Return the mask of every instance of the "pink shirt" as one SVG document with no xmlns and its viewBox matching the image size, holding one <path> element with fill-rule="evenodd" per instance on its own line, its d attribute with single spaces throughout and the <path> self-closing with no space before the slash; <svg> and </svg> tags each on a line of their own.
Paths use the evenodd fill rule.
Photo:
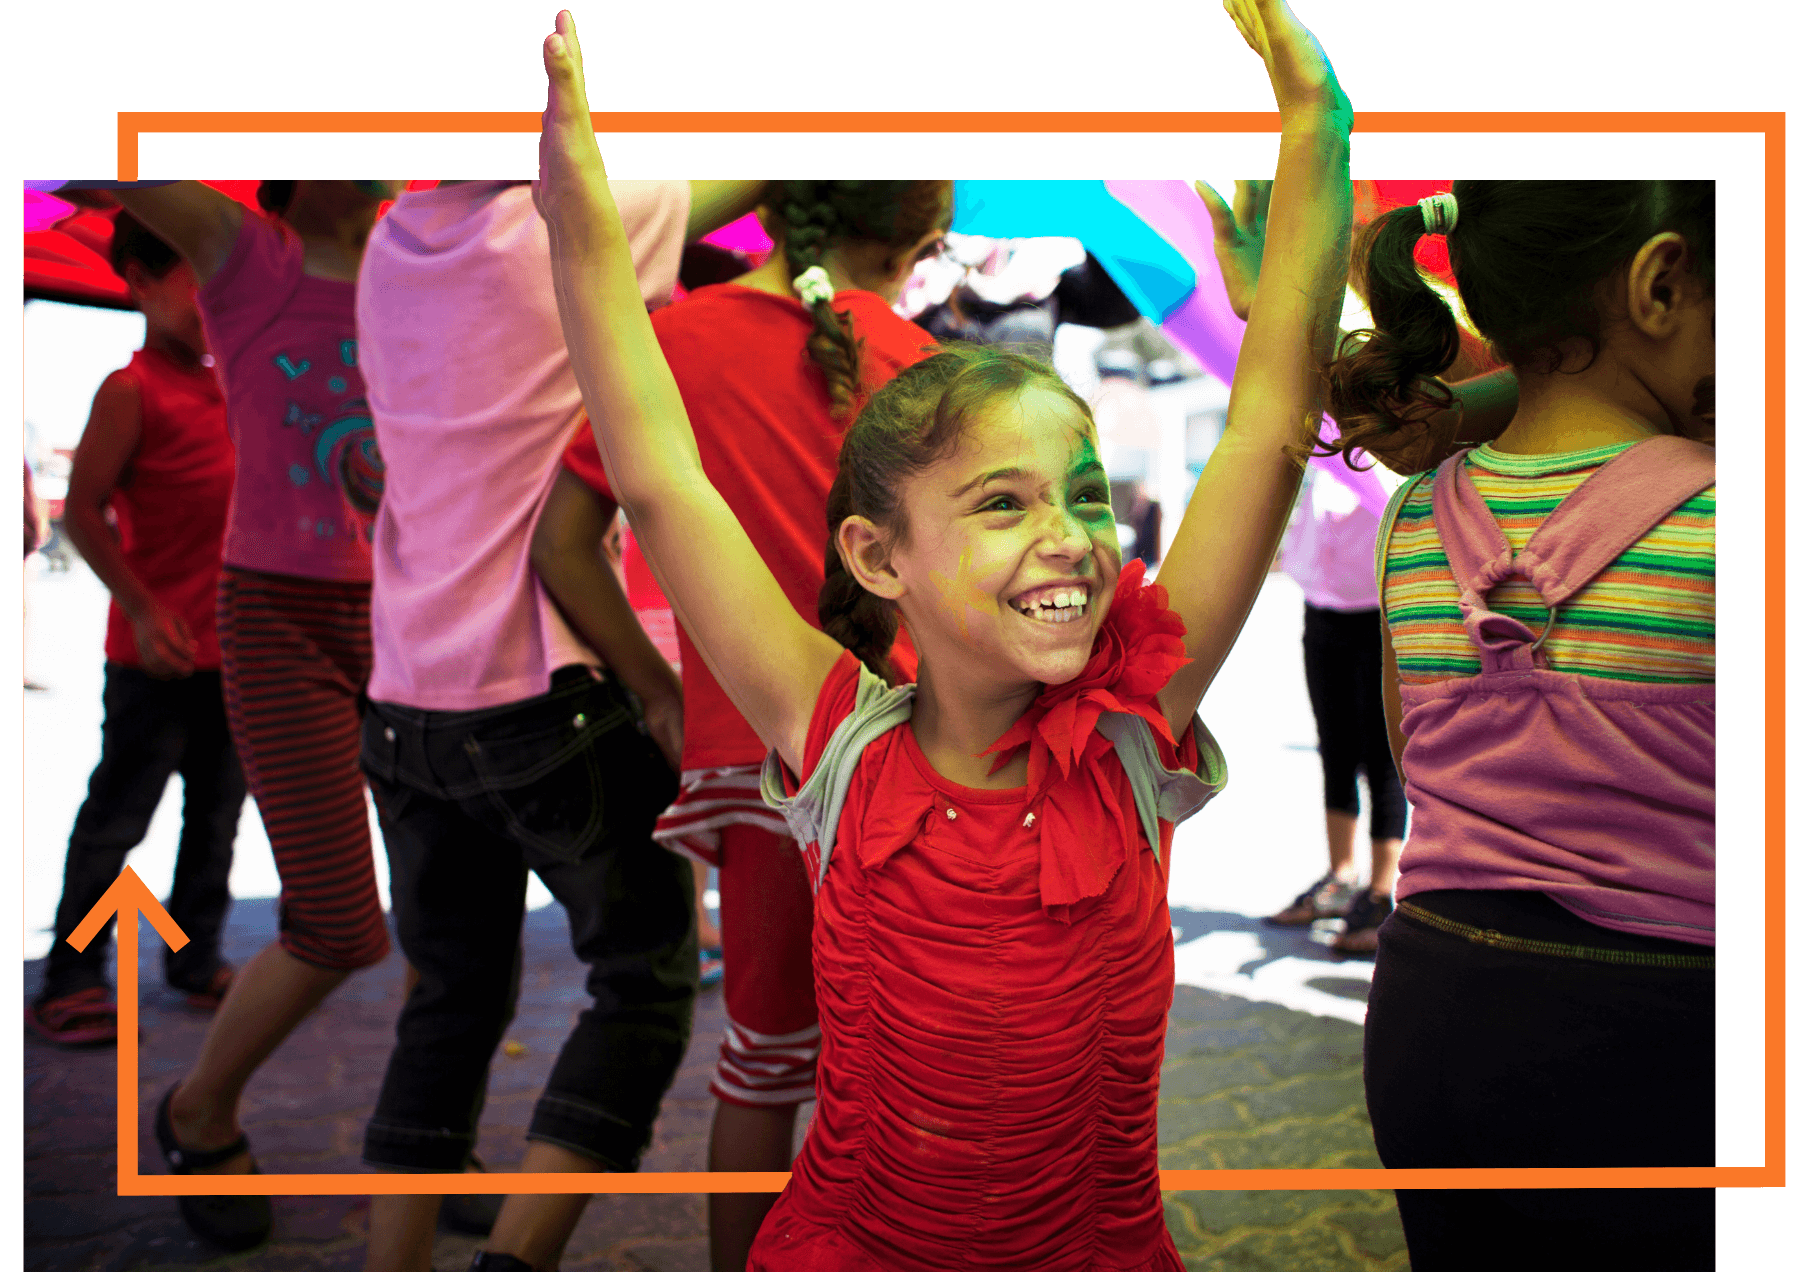
<svg viewBox="0 0 1803 1272">
<path fill-rule="evenodd" d="M 198 302 L 227 402 L 227 417 L 237 455 L 237 472 L 228 517 L 223 559 L 226 565 L 276 574 L 345 581 L 369 581 L 368 519 L 381 495 L 381 468 L 359 368 L 354 318 L 354 284 L 305 276 L 302 241 L 290 228 L 247 211 L 232 251 L 218 272 L 198 291 Z"/>
<path fill-rule="evenodd" d="M 1373 510 L 1354 487 L 1333 470 L 1311 465 L 1281 552 L 1282 569 L 1298 583 L 1309 606 L 1348 613 L 1379 608 L 1380 600 L 1376 583 L 1375 552 L 1383 510 Z"/>
<path fill-rule="evenodd" d="M 369 237 L 359 277 L 357 319 L 370 404 L 388 473 L 373 542 L 371 699 L 429 710 L 472 711 L 544 694 L 557 667 L 600 661 L 570 629 L 529 563 L 530 536 L 583 407 L 566 351 L 552 287 L 548 238 L 525 183 L 473 182 L 403 195 Z M 690 206 L 686 182 L 613 183 L 646 304 L 665 303 L 674 289 Z"/>
<path fill-rule="evenodd" d="M 1507 577 L 1527 579 L 1559 620 L 1560 608 L 1686 501 L 1715 483 L 1714 448 L 1668 434 L 1639 442 L 1599 467 L 1548 515 L 1517 553 L 1469 475 L 1463 451 L 1440 466 L 1433 480 L 1433 526 L 1458 587 L 1463 625 L 1480 658 L 1481 673 L 1401 686 L 1404 777 L 1414 814 L 1395 897 L 1448 889 L 1541 891 L 1598 927 L 1713 946 L 1715 931 L 1715 685 L 1629 681 L 1552 670 L 1542 643 L 1545 633 L 1488 607 L 1488 598 Z"/>
</svg>

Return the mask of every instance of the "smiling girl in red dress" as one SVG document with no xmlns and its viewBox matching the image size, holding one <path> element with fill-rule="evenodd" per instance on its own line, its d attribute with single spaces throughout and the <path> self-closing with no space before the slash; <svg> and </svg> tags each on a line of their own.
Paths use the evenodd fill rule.
<svg viewBox="0 0 1803 1272">
<path fill-rule="evenodd" d="M 1346 162 L 1351 112 L 1318 45 L 1280 0 L 1228 0 L 1237 26 L 1268 67 L 1283 126 L 1261 288 L 1251 313 L 1223 439 L 1201 477 L 1157 587 L 1122 562 L 1092 419 L 1044 365 L 991 350 L 946 351 L 902 372 L 873 398 L 846 436 L 830 504 L 823 633 L 801 619 L 702 470 L 680 397 L 643 312 L 589 120 L 573 23 L 564 13 L 544 49 L 551 90 L 541 148 L 541 187 L 565 336 L 611 483 L 681 621 L 737 707 L 772 750 L 763 783 L 802 843 L 816 890 L 814 950 L 822 1035 L 816 1117 L 786 1190 L 760 1231 L 749 1267 L 764 1270 L 982 1268 L 1181 1272 L 1162 1214 L 1156 1146 L 1157 1082 L 1174 977 L 1165 874 L 1174 823 L 1198 809 L 1225 781 L 1224 761 L 1194 713 L 1257 596 L 1295 495 L 1343 290 L 1351 198 Z M 881 658 L 900 618 L 920 653 L 918 684 L 890 687 Z M 1219 237 L 1238 241 L 1231 212 L 1210 198 Z"/>
</svg>

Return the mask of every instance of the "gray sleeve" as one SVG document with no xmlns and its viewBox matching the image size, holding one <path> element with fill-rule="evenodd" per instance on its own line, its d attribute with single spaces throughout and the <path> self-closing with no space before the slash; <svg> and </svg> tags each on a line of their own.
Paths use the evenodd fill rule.
<svg viewBox="0 0 1803 1272">
<path fill-rule="evenodd" d="M 782 762 L 774 750 L 767 754 L 761 774 L 762 795 L 766 804 L 780 812 L 799 843 L 820 846 L 820 877 L 814 881 L 817 888 L 824 880 L 849 786 L 864 749 L 879 736 L 911 718 L 914 685 L 891 688 L 867 668 L 861 665 L 854 709 L 832 734 L 813 773 L 792 798 L 784 794 Z"/>
<path fill-rule="evenodd" d="M 1112 743 L 1128 776 L 1141 824 L 1155 855 L 1161 850 L 1157 822 L 1162 819 L 1177 825 L 1193 815 L 1225 787 L 1227 776 L 1224 755 L 1198 715 L 1191 720 L 1198 751 L 1197 771 L 1166 769 L 1161 761 L 1152 728 L 1145 719 L 1137 714 L 1105 712 L 1096 726 Z"/>
</svg>

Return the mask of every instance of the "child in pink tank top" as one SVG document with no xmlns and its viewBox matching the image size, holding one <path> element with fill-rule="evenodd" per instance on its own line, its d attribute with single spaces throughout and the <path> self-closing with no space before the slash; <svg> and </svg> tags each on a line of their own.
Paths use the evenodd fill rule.
<svg viewBox="0 0 1803 1272">
<path fill-rule="evenodd" d="M 1711 182 L 1469 182 L 1378 219 L 1359 244 L 1376 331 L 1328 369 L 1342 443 L 1404 466 L 1441 447 L 1423 417 L 1446 402 L 1439 380 L 1458 346 L 1454 315 L 1417 274 L 1412 251 L 1424 234 L 1443 234 L 1470 319 L 1518 374 L 1515 417 L 1493 442 L 1449 457 L 1399 491 L 1386 516 L 1377 552 L 1385 631 L 1387 717 L 1415 819 L 1400 864 L 1397 912 L 1381 928 L 1366 1031 L 1366 1101 L 1386 1167 L 1703 1166 L 1713 1164 L 1714 718 L 1712 638 L 1714 463 L 1712 438 L 1714 193 Z M 1398 1190 L 1399 1208 L 1416 1270 L 1566 1266 L 1713 1267 L 1713 1199 L 1709 1192 Z"/>
</svg>

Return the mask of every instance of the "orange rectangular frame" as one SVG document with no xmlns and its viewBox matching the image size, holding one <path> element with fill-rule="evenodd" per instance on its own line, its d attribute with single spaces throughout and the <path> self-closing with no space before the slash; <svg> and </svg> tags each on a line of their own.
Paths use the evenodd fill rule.
<svg viewBox="0 0 1803 1272">
<path fill-rule="evenodd" d="M 1366 133 L 1758 133 L 1765 147 L 1767 464 L 1766 498 L 1766 928 L 1765 1165 L 1759 1167 L 1405 1170 L 1320 1168 L 1162 1171 L 1164 1190 L 1620 1187 L 1783 1187 L 1785 1182 L 1784 752 L 1785 242 L 1785 115 L 1780 112 L 1446 112 L 1371 112 L 1358 115 L 1356 129 Z M 1279 131 L 1276 112 L 1177 113 L 597 112 L 592 117 L 597 133 L 923 133 L 1238 133 Z M 538 112 L 119 112 L 118 117 L 118 180 L 137 180 L 140 137 L 146 133 L 538 133 Z M 185 1178 L 141 1175 L 121 1158 L 121 1195 L 171 1195 L 237 1192 L 289 1195 L 485 1192 L 494 1187 L 493 1177 L 375 1174 Z M 509 1178 L 519 1192 L 772 1192 L 787 1181 L 787 1174 L 671 1172 L 630 1175 L 518 1175 Z M 120 1108 L 128 1106 L 122 1065 Z M 120 951 L 137 946 L 120 933 Z M 135 1108 L 135 1064 L 129 1102 Z"/>
</svg>

